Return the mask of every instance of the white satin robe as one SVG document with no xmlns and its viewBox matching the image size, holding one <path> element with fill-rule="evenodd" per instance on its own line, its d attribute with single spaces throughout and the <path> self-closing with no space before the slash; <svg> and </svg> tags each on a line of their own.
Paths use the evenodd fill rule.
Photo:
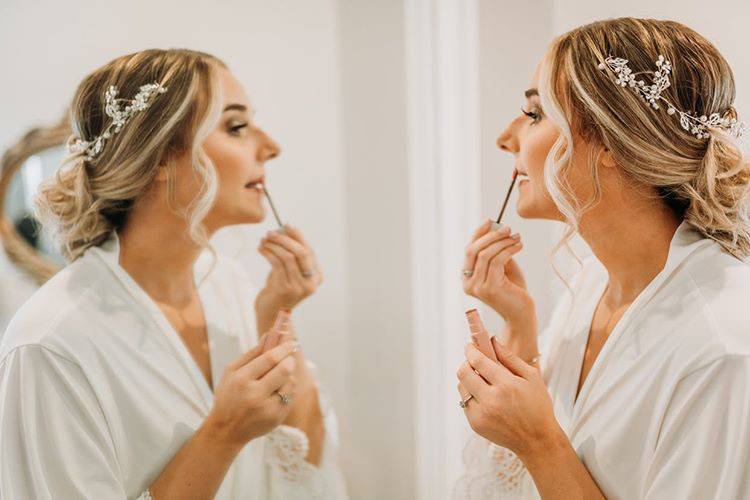
<svg viewBox="0 0 750 500">
<path fill-rule="evenodd" d="M 12 320 L 0 346 L 0 499 L 115 499 L 138 498 L 203 422 L 211 407 L 213 395 L 209 385 L 181 339 L 152 300 L 119 265 L 119 245 L 115 234 L 101 247 L 95 247 L 59 273 L 32 296 Z M 346 497 L 342 476 L 336 462 L 337 432 L 334 413 L 322 400 L 326 429 L 323 460 L 319 469 L 304 461 L 308 443 L 305 433 L 284 425 L 246 444 L 229 469 L 215 498 L 252 500 L 325 498 L 341 499 Z M 195 277 L 205 312 L 213 380 L 218 382 L 226 364 L 257 343 L 253 304 L 255 292 L 239 265 L 220 257 L 211 271 L 211 256 L 205 252 L 195 265 Z"/>
<path fill-rule="evenodd" d="M 666 265 L 627 310 L 606 341 L 576 399 L 575 395 L 592 317 L 608 279 L 605 269 L 594 259 L 588 260 L 572 285 L 573 291 L 559 303 L 545 332 L 542 358 L 543 376 L 553 400 L 555 415 L 584 464 L 608 499 L 731 499 L 750 498 L 750 268 L 683 222 L 672 241 Z M 540 498 L 532 479 L 515 455 L 474 435 L 465 448 L 466 469 L 453 494 L 458 499 Z"/>
</svg>

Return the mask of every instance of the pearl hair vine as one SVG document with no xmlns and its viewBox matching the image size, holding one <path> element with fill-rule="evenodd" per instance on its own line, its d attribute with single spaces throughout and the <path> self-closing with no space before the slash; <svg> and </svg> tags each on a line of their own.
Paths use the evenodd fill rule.
<svg viewBox="0 0 750 500">
<path fill-rule="evenodd" d="M 85 159 L 90 161 L 96 158 L 101 152 L 107 140 L 120 131 L 125 124 L 136 112 L 146 110 L 151 104 L 152 96 L 165 93 L 168 89 L 157 82 L 140 86 L 138 92 L 132 100 L 117 98 L 119 92 L 117 86 L 110 86 L 105 93 L 105 112 L 112 120 L 102 133 L 95 137 L 89 142 L 75 136 L 71 137 L 67 145 L 70 152 L 76 154 L 85 154 Z M 125 108 L 120 106 L 125 103 Z"/>
<path fill-rule="evenodd" d="M 597 67 L 604 72 L 608 68 L 615 73 L 616 78 L 615 83 L 622 87 L 629 87 L 645 102 L 649 104 L 654 110 L 659 110 L 661 106 L 659 100 L 666 104 L 667 114 L 671 116 L 678 115 L 681 127 L 699 139 L 707 139 L 709 135 L 709 129 L 718 129 L 740 140 L 745 130 L 745 124 L 734 118 L 724 117 L 718 113 L 714 113 L 709 116 L 703 115 L 699 117 L 690 112 L 684 112 L 662 96 L 662 92 L 671 86 L 670 76 L 672 69 L 671 62 L 665 59 L 664 55 L 659 55 L 656 64 L 656 71 L 645 71 L 635 74 L 628 65 L 629 61 L 622 58 L 608 57 Z M 648 74 L 652 75 L 650 84 L 642 79 L 637 79 L 636 75 Z"/>
</svg>

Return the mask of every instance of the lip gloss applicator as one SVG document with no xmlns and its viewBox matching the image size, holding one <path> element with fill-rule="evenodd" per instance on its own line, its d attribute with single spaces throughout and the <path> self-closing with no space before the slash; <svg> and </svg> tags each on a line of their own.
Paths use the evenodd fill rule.
<svg viewBox="0 0 750 500">
<path fill-rule="evenodd" d="M 265 196 L 268 201 L 273 214 L 276 221 L 279 227 L 279 232 L 283 233 L 285 232 L 284 225 L 281 220 L 279 215 L 267 189 L 265 183 L 263 185 L 263 191 Z"/>
<path fill-rule="evenodd" d="M 499 214 L 496 220 L 492 223 L 491 230 L 498 230 L 501 226 L 501 221 L 505 211 L 518 176 L 518 170 L 514 169 L 511 183 L 503 203 Z"/>
</svg>

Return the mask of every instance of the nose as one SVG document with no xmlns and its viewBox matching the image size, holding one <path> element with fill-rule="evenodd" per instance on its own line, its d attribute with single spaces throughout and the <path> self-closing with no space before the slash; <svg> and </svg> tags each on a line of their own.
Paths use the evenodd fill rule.
<svg viewBox="0 0 750 500">
<path fill-rule="evenodd" d="M 278 143 L 272 139 L 269 135 L 264 132 L 261 132 L 260 142 L 260 146 L 258 149 L 258 160 L 261 162 L 265 162 L 272 159 L 277 157 L 281 153 L 281 149 Z"/>
<path fill-rule="evenodd" d="M 510 122 L 497 138 L 496 144 L 500 150 L 513 154 L 519 153 L 519 145 L 517 131 L 518 119 L 515 119 Z"/>
</svg>

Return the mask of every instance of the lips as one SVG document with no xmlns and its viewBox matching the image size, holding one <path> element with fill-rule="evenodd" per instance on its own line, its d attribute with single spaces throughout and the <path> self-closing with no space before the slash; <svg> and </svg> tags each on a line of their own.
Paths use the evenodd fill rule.
<svg viewBox="0 0 750 500">
<path fill-rule="evenodd" d="M 265 180 L 264 177 L 260 177 L 253 180 L 249 182 L 245 185 L 245 188 L 249 188 L 262 189 Z"/>
<path fill-rule="evenodd" d="M 515 171 L 517 175 L 517 179 L 519 182 L 525 180 L 529 180 L 529 176 L 526 172 L 516 168 Z"/>
</svg>

